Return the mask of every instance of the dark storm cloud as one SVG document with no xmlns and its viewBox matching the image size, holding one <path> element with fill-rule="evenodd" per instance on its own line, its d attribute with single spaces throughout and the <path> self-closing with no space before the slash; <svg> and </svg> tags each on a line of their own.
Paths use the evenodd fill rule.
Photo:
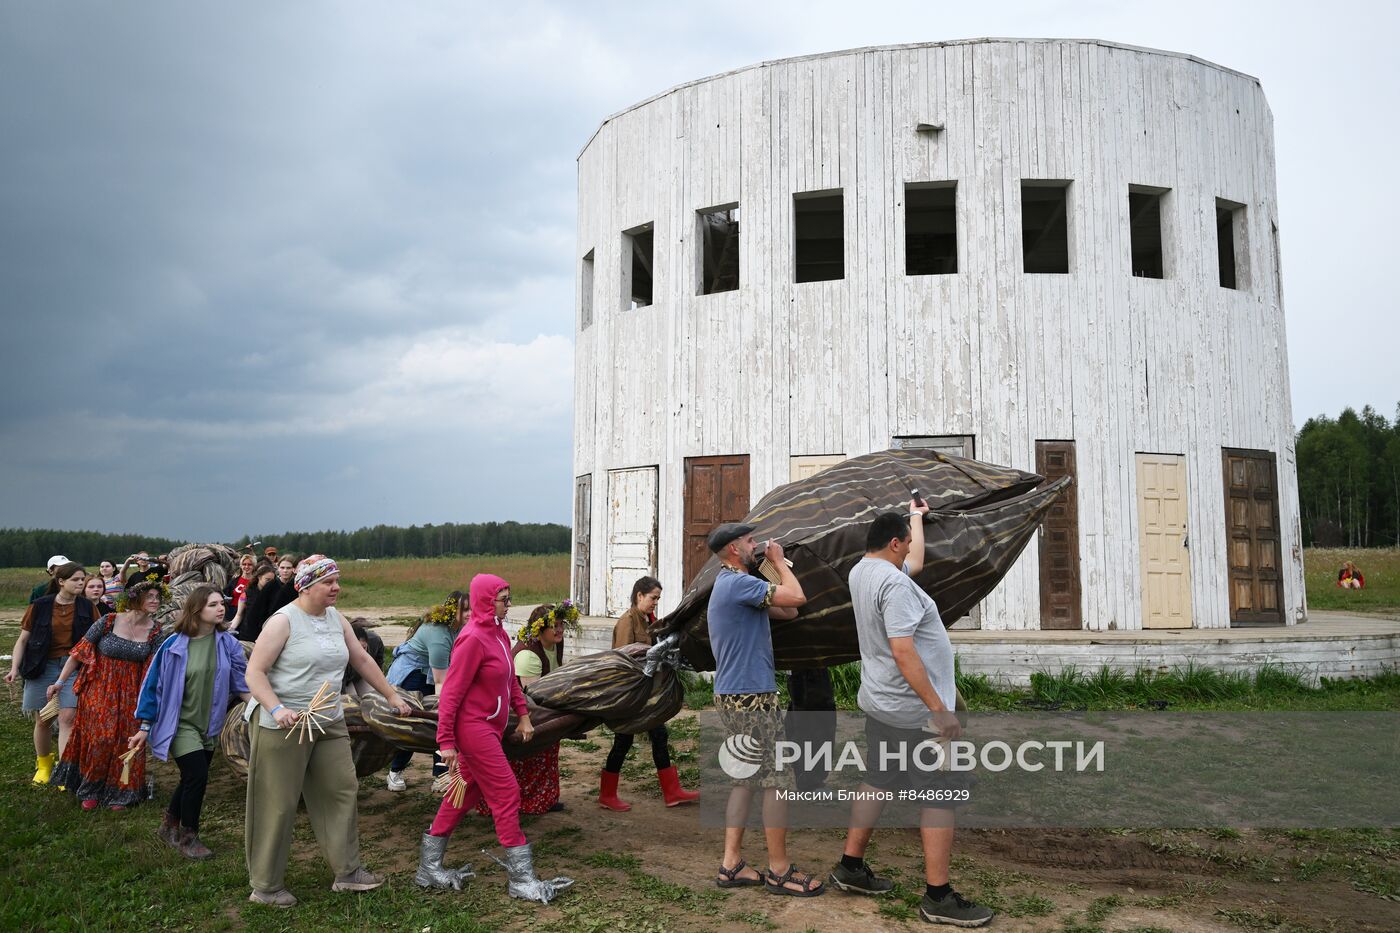
<svg viewBox="0 0 1400 933">
<path fill-rule="evenodd" d="M 1175 8 L 1169 21 L 1152 5 L 1028 3 L 973 10 L 925 4 L 488 5 L 270 3 L 7 4 L 0 8 L 0 296 L 7 340 L 0 380 L 0 523 L 230 537 L 242 532 L 416 521 L 569 518 L 576 153 L 603 118 L 674 84 L 767 59 L 863 45 L 993 35 L 1087 35 L 1192 53 L 1261 77 L 1277 119 L 1280 198 L 1297 419 L 1349 403 L 1392 404 L 1387 352 L 1396 335 L 1379 214 L 1365 211 L 1369 180 L 1386 176 L 1393 130 L 1365 117 L 1390 107 L 1396 68 L 1381 45 L 1396 17 L 1390 9 L 1333 5 L 1328 26 L 1299 6 Z M 1337 308 L 1368 338 L 1341 350 L 1327 338 Z M 1348 171 L 1338 171 L 1336 146 L 1348 151 Z"/>
</svg>

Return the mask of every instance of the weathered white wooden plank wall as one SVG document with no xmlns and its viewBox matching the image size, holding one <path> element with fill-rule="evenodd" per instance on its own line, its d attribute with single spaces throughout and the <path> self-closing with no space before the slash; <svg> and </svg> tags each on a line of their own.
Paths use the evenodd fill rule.
<svg viewBox="0 0 1400 933">
<path fill-rule="evenodd" d="M 661 467 L 660 562 L 668 603 L 679 596 L 684 456 L 750 453 L 752 500 L 786 479 L 792 454 L 866 453 L 896 434 L 975 434 L 979 457 L 1031 469 L 1037 438 L 1077 441 L 1085 627 L 1141 627 L 1134 450 L 1188 454 L 1194 614 L 1199 627 L 1228 625 L 1220 446 L 1254 447 L 1278 452 L 1287 606 L 1301 606 L 1301 571 L 1290 555 L 1297 538 L 1296 493 L 1280 300 L 1271 227 L 1275 210 L 1271 118 L 1257 82 L 1185 58 L 1082 42 L 965 42 L 840 54 L 752 68 L 678 89 L 608 121 L 580 158 L 580 254 L 595 248 L 595 325 L 579 337 L 576 474 L 659 462 Z M 904 183 L 931 180 L 957 181 L 959 274 L 909 277 L 903 271 Z M 792 193 L 840 188 L 845 195 L 846 278 L 838 282 L 793 284 Z M 1021 273 L 1020 184 L 1022 178 L 1069 179 L 1070 275 Z M 741 290 L 699 297 L 695 210 L 737 201 L 741 209 Z M 1163 205 L 1167 279 L 1132 278 L 1127 186 L 1133 183 L 1170 188 Z M 620 230 L 648 221 L 655 223 L 655 305 L 622 313 Z M 1247 288 L 1232 292 L 1216 285 L 1214 197 L 1247 203 Z M 984 606 L 984 628 L 1038 627 L 1037 570 L 1032 547 Z M 918 122 L 944 122 L 943 134 L 915 134 Z M 596 477 L 594 516 L 605 514 Z"/>
</svg>

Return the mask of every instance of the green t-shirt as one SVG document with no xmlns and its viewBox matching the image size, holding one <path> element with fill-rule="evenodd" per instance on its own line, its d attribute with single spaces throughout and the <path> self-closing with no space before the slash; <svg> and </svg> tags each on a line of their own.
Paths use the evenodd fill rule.
<svg viewBox="0 0 1400 933">
<path fill-rule="evenodd" d="M 190 638 L 188 642 L 188 652 L 179 722 L 169 753 L 172 759 L 199 750 L 215 750 L 215 740 L 206 734 L 209 725 L 216 664 L 216 639 L 212 633 L 206 636 Z"/>
<path fill-rule="evenodd" d="M 528 650 L 522 650 L 515 656 L 514 663 L 515 674 L 520 677 L 538 677 L 542 675 L 542 662 L 535 652 Z"/>
</svg>

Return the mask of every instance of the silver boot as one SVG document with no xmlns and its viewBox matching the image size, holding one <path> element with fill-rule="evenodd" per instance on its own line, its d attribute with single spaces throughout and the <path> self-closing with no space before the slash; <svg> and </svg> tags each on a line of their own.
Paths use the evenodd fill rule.
<svg viewBox="0 0 1400 933">
<path fill-rule="evenodd" d="M 450 836 L 435 836 L 425 832 L 421 838 L 420 862 L 415 875 L 415 883 L 421 887 L 460 890 L 464 881 L 475 876 L 469 865 L 464 865 L 462 869 L 456 870 L 445 867 L 443 861 Z"/>
<path fill-rule="evenodd" d="M 504 848 L 505 861 L 497 860 L 508 872 L 508 892 L 510 896 L 547 904 L 560 892 L 573 885 L 573 879 L 565 877 L 557 877 L 548 881 L 537 878 L 534 872 L 531 844 L 527 843 L 522 845 Z"/>
</svg>

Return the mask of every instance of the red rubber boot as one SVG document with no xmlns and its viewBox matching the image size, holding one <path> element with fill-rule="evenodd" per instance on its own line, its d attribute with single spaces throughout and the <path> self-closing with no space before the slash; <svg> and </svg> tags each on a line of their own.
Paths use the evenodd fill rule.
<svg viewBox="0 0 1400 933">
<path fill-rule="evenodd" d="M 624 812 L 631 809 L 631 804 L 620 799 L 617 795 L 618 782 L 620 777 L 619 773 L 603 770 L 600 774 L 600 789 L 598 799 L 598 806 L 615 811 Z"/>
<path fill-rule="evenodd" d="M 672 807 L 698 800 L 700 793 L 682 789 L 676 767 L 674 765 L 657 772 L 666 806 Z"/>
</svg>

